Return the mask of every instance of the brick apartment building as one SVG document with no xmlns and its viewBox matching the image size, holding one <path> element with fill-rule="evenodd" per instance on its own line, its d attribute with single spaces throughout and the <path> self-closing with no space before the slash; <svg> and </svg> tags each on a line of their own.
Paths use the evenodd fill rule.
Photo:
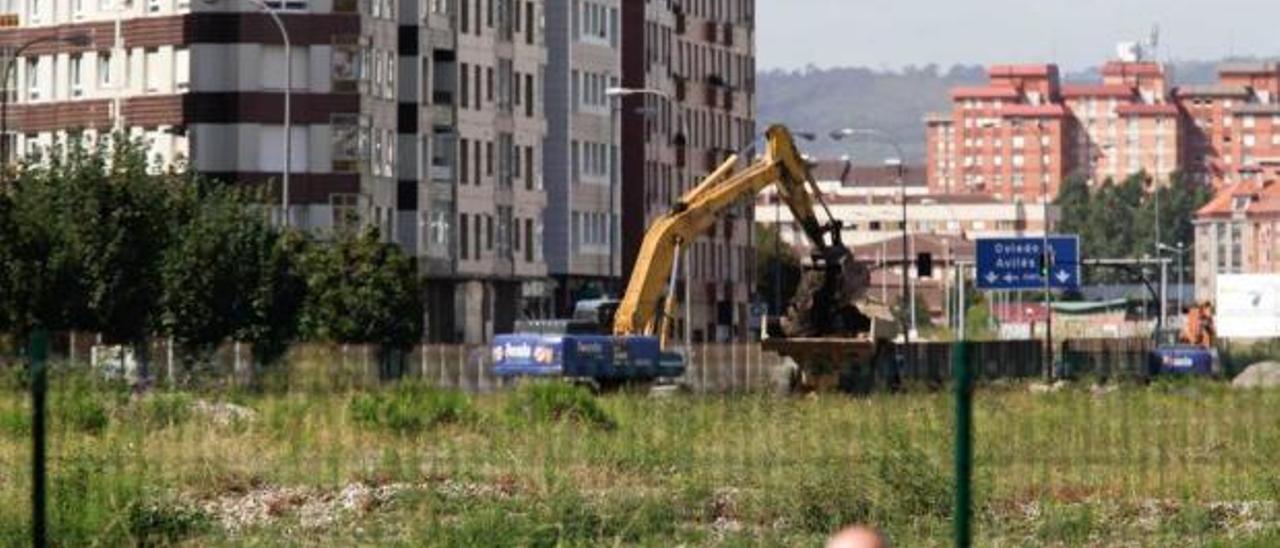
<svg viewBox="0 0 1280 548">
<path fill-rule="evenodd" d="M 1280 68 L 1274 63 L 1227 64 L 1221 67 L 1218 84 L 1172 87 L 1163 64 L 1132 59 L 1108 61 L 1101 69 L 1101 83 L 1062 84 L 1055 64 L 991 66 L 988 85 L 956 88 L 951 91 L 952 109 L 949 114 L 932 114 L 925 117 L 928 181 L 933 192 L 986 194 L 1002 200 L 1052 198 L 1065 177 L 1080 176 L 1095 184 L 1144 172 L 1160 185 L 1179 169 L 1203 182 L 1219 187 L 1244 180 L 1254 180 L 1280 171 Z"/>
<path fill-rule="evenodd" d="M 749 139 L 754 123 L 753 3 L 748 0 L 679 3 L 606 0 L 267 0 L 287 30 L 292 50 L 287 61 L 280 31 L 255 3 L 238 0 L 50 0 L 13 3 L 20 25 L 0 32 L 0 45 L 10 50 L 39 38 L 16 59 L 7 92 L 9 133 L 0 140 L 10 162 L 21 152 L 38 152 L 76 135 L 91 142 L 117 130 L 144 139 L 158 168 L 186 160 L 197 171 L 229 181 L 281 188 L 285 67 L 292 67 L 290 223 L 321 234 L 340 228 L 371 225 L 418 258 L 428 280 L 428 333 L 430 340 L 480 342 L 511 327 L 517 318 L 551 315 L 556 284 L 573 274 L 597 278 L 627 272 L 622 257 L 609 269 L 610 241 L 624 243 L 620 257 L 632 255 L 647 221 L 714 162 Z M 749 208 L 695 248 L 695 320 L 700 334 L 710 334 L 721 309 L 745 310 L 749 280 Z M 671 100 L 622 100 L 614 144 L 605 89 L 618 83 L 661 90 Z M 608 172 L 620 162 L 621 183 L 610 208 Z M 611 235 L 610 209 L 623 219 L 623 238 Z M 48 39 L 87 36 L 87 45 Z"/>
<path fill-rule="evenodd" d="M 541 255 L 542 213 L 546 200 L 541 178 L 541 151 L 545 130 L 540 88 L 547 52 L 543 42 L 541 2 L 510 0 L 481 1 L 297 0 L 266 3 L 279 14 L 292 46 L 287 61 L 280 29 L 252 2 L 229 0 L 104 0 L 100 2 L 18 2 L 19 28 L 0 31 L 0 43 L 12 48 L 37 38 L 88 36 L 88 45 L 47 40 L 24 51 L 13 74 L 8 125 L 17 150 L 37 152 L 76 133 L 90 141 L 121 130 L 145 140 L 158 168 L 185 158 L 197 171 L 234 183 L 265 183 L 278 193 L 283 168 L 285 66 L 292 67 L 290 223 L 322 235 L 337 228 L 373 225 L 419 259 L 430 282 L 428 327 L 432 339 L 477 342 L 545 304 L 546 267 Z"/>
<path fill-rule="evenodd" d="M 631 89 L 648 89 L 658 93 L 628 95 L 618 102 L 621 137 L 621 272 L 629 272 L 649 221 L 668 210 L 675 200 L 731 154 L 753 140 L 755 129 L 754 1 L 748 0 L 703 0 L 688 2 L 641 0 L 621 2 L 621 48 L 622 86 Z M 678 292 L 690 295 L 688 334 L 697 341 L 747 337 L 754 276 L 752 203 L 746 202 L 732 209 L 713 229 L 693 243 L 683 263 L 689 267 L 678 280 Z"/>
<path fill-rule="evenodd" d="M 1226 187 L 1219 191 L 1212 200 L 1197 212 L 1195 223 L 1195 294 L 1197 300 L 1214 300 L 1216 293 L 1216 279 L 1218 274 L 1237 274 L 1280 273 L 1280 184 L 1273 180 L 1246 180 Z"/>
</svg>

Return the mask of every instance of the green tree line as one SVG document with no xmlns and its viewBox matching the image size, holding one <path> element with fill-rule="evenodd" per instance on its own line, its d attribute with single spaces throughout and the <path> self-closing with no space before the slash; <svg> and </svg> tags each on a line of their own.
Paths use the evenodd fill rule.
<svg viewBox="0 0 1280 548">
<path fill-rule="evenodd" d="M 1145 255 L 1155 257 L 1157 210 L 1159 215 L 1160 243 L 1175 247 L 1181 242 L 1188 250 L 1194 246 L 1194 217 L 1196 212 L 1212 198 L 1212 192 L 1207 186 L 1175 172 L 1165 184 L 1156 185 L 1154 179 L 1141 172 L 1130 176 L 1118 184 L 1109 179 L 1091 188 L 1083 177 L 1071 177 L 1065 180 L 1055 202 L 1060 208 L 1059 233 L 1080 235 L 1082 255 L 1087 258 L 1137 258 Z M 1118 271 L 1085 272 L 1086 283 L 1117 281 L 1127 278 Z M 1189 281 L 1194 262 L 1189 255 L 1184 262 Z"/>
<path fill-rule="evenodd" d="M 414 261 L 394 245 L 382 242 L 376 230 L 340 232 L 323 239 L 271 224 L 263 193 L 204 178 L 188 170 L 149 171 L 143 144 L 119 136 L 91 147 L 77 142 L 25 160 L 0 189 L 0 331 L 22 337 L 34 329 L 100 332 L 105 342 L 141 347 L 150 336 L 171 336 L 184 357 L 199 359 L 227 340 L 250 342 L 259 364 L 273 362 L 295 341 L 380 344 L 388 348 L 405 348 L 419 340 L 422 327 L 421 281 Z"/>
</svg>

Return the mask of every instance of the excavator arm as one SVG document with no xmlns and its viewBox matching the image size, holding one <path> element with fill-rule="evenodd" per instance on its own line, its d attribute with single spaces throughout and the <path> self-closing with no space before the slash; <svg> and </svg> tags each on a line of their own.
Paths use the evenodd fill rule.
<svg viewBox="0 0 1280 548">
<path fill-rule="evenodd" d="M 814 247 L 814 259 L 840 269 L 849 253 L 840 241 L 840 225 L 826 209 L 827 222 L 819 222 L 814 203 L 826 207 L 789 132 L 784 126 L 774 125 L 767 130 L 764 155 L 741 171 L 734 171 L 739 157 L 731 156 L 697 186 L 687 192 L 669 212 L 655 220 L 646 232 L 624 295 L 614 315 L 613 334 L 660 336 L 664 347 L 675 315 L 675 298 L 674 283 L 681 251 L 699 235 L 710 229 L 725 210 L 750 199 L 770 185 L 776 184 L 779 197 L 786 204 Z M 666 304 L 661 303 L 665 292 Z"/>
</svg>

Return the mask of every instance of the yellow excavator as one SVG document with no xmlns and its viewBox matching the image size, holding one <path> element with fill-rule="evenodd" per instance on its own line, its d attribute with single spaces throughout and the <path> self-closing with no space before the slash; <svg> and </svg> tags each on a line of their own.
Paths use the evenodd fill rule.
<svg viewBox="0 0 1280 548">
<path fill-rule="evenodd" d="M 602 384 L 680 376 L 684 369 L 683 357 L 667 348 L 677 316 L 677 293 L 675 286 L 683 250 L 714 225 L 722 213 L 734 205 L 751 202 L 763 189 L 776 184 L 779 199 L 786 204 L 811 244 L 812 254 L 800 286 L 777 335 L 770 340 L 793 342 L 826 340 L 830 337 L 851 337 L 868 331 L 871 321 L 855 306 L 869 284 L 869 270 L 853 261 L 852 253 L 841 243 L 841 224 L 831 214 L 787 128 L 776 124 L 765 133 L 765 146 L 760 157 L 738 172 L 739 155 L 730 156 L 715 171 L 681 197 L 669 212 L 656 219 L 647 230 L 621 302 L 598 302 L 595 310 L 583 314 L 594 328 L 559 325 L 556 330 L 533 330 L 496 337 L 492 349 L 496 374 L 505 375 L 559 376 L 588 379 Z M 774 343 L 776 347 L 795 353 L 806 345 Z M 820 220 L 815 206 L 820 206 L 825 219 Z"/>
</svg>

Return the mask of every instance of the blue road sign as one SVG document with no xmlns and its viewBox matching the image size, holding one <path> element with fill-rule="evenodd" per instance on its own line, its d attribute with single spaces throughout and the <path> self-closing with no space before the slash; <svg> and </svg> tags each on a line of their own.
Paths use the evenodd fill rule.
<svg viewBox="0 0 1280 548">
<path fill-rule="evenodd" d="M 993 290 L 1040 289 L 1046 285 L 1041 273 L 1044 250 L 1044 237 L 1015 238 L 983 238 L 977 240 L 976 258 L 977 270 L 977 288 Z M 1051 235 L 1048 239 L 1049 246 L 1048 261 L 1049 287 L 1056 289 L 1078 289 L 1081 283 L 1080 270 L 1079 238 L 1074 235 Z"/>
</svg>

